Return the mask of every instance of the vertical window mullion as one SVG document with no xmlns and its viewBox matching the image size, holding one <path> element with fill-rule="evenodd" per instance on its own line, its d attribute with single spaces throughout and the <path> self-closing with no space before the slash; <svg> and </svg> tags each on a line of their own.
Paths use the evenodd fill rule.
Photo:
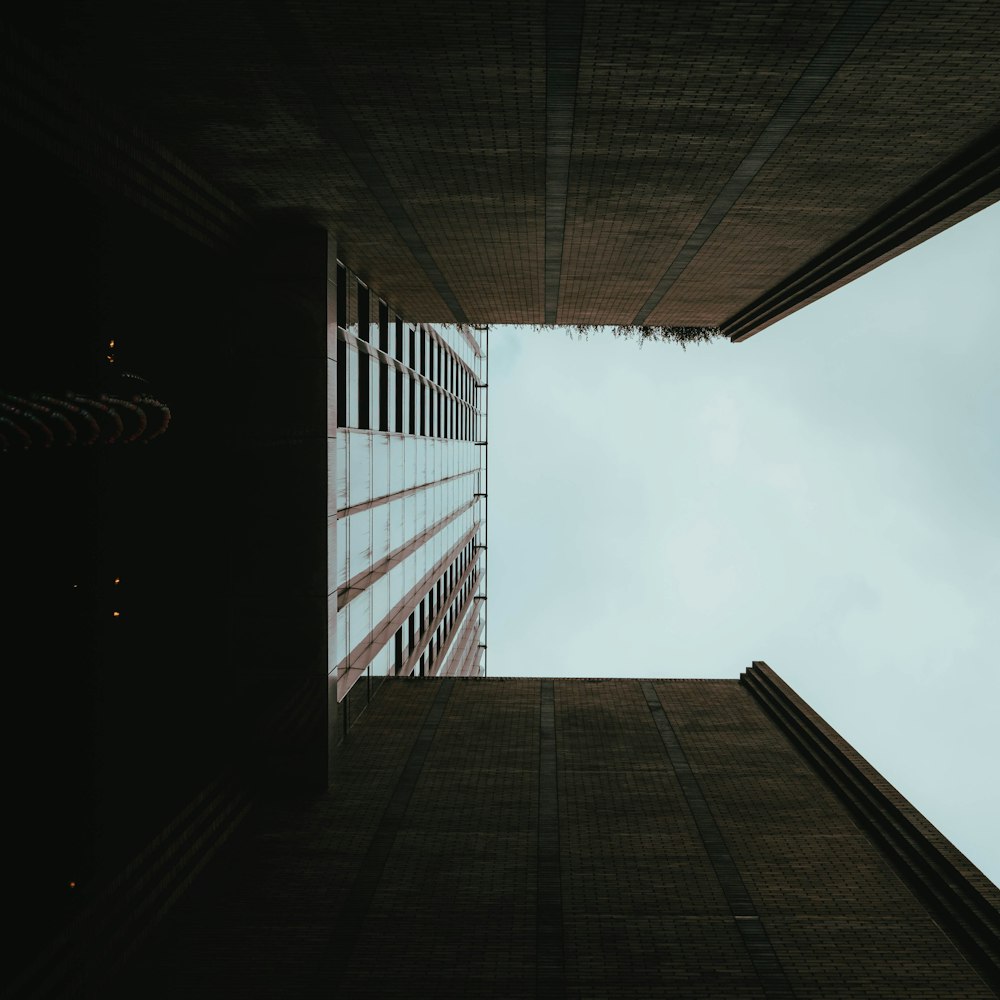
<svg viewBox="0 0 1000 1000">
<path fill-rule="evenodd" d="M 378 393 L 379 399 L 379 431 L 389 431 L 389 368 L 387 363 L 384 359 L 379 359 L 379 389 Z"/>
<path fill-rule="evenodd" d="M 337 269 L 336 310 L 337 310 L 336 321 L 338 327 L 346 329 L 348 324 L 347 316 L 348 312 L 347 291 L 347 286 L 348 278 L 347 271 L 344 265 L 338 262 Z"/>
<path fill-rule="evenodd" d="M 380 299 L 378 303 L 379 340 L 378 345 L 379 349 L 385 353 L 389 353 L 389 317 L 387 304 Z"/>
<path fill-rule="evenodd" d="M 357 351 L 358 369 L 358 428 L 363 429 L 370 429 L 370 359 L 364 348 Z M 369 290 L 359 281 L 357 285 L 357 304 L 358 336 L 360 340 L 369 341 L 370 333 L 370 301 Z"/>
<path fill-rule="evenodd" d="M 348 350 L 346 342 L 338 337 L 336 350 L 337 356 L 337 371 L 336 376 L 337 386 L 336 411 L 337 428 L 348 426 L 347 410 L 348 398 L 348 362 L 347 358 Z"/>
</svg>

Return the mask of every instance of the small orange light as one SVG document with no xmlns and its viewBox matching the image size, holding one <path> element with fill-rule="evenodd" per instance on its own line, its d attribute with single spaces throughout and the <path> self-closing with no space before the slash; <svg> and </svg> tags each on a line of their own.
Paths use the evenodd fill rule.
<svg viewBox="0 0 1000 1000">
<path fill-rule="evenodd" d="M 113 614 L 114 617 L 120 617 L 120 612 L 118 611 L 114 611 Z"/>
<path fill-rule="evenodd" d="M 115 345 L 115 341 L 112 339 L 109 343 L 109 347 L 113 349 Z"/>
<path fill-rule="evenodd" d="M 117 585 L 120 583 L 120 578 L 118 577 L 117 576 L 114 580 L 114 584 Z"/>
<path fill-rule="evenodd" d="M 74 881 L 70 881 L 69 883 L 69 887 L 71 888 L 75 888 L 76 886 L 76 882 Z"/>
</svg>

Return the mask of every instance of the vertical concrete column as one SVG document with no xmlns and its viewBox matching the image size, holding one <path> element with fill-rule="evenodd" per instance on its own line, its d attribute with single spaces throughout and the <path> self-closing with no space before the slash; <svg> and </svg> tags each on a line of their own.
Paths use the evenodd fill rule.
<svg viewBox="0 0 1000 1000">
<path fill-rule="evenodd" d="M 240 530 L 234 557 L 233 683 L 241 689 L 240 705 L 250 716 L 252 742 L 260 756 L 253 764 L 266 792 L 306 792 L 326 787 L 327 751 L 326 659 L 327 655 L 327 350 L 328 281 L 336 266 L 325 229 L 307 226 L 281 226 L 264 231 L 249 256 L 240 311 L 242 333 L 234 341 L 232 376 L 239 387 L 231 393 L 239 411 L 230 416 L 236 442 L 232 474 L 243 486 L 233 490 Z"/>
</svg>

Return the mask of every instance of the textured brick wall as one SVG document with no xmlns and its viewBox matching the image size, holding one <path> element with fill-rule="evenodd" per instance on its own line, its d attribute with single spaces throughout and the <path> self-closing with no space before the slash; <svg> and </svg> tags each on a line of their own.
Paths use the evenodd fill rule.
<svg viewBox="0 0 1000 1000">
<path fill-rule="evenodd" d="M 992 993 L 750 695 L 737 681 L 560 681 L 473 679 L 390 681 L 348 738 L 332 791 L 306 810 L 272 818 L 226 878 L 190 901 L 160 956 L 134 968 L 120 995 L 271 997 L 289 996 L 622 997 L 991 997 Z"/>
<path fill-rule="evenodd" d="M 735 684 L 695 682 L 664 682 L 656 685 L 768 932 L 797 996 L 875 996 L 924 997 L 993 995 L 972 974 L 959 972 L 962 962 L 956 950 L 837 801 L 750 697 Z"/>
<path fill-rule="evenodd" d="M 920 0 L 835 0 L 820 7 L 802 0 L 694 5 L 592 0 L 583 5 L 532 2 L 345 5 L 210 3 L 186 18 L 164 4 L 123 19 L 115 5 L 93 0 L 23 14 L 24 29 L 50 51 L 73 93 L 92 94 L 195 167 L 251 213 L 280 213 L 320 224 L 334 234 L 344 263 L 419 321 L 542 322 L 554 265 L 559 322 L 721 324 L 876 213 L 885 204 L 998 124 L 1000 7 L 987 1 L 944 4 Z M 996 172 L 980 194 L 949 212 L 947 224 L 995 199 Z"/>
<path fill-rule="evenodd" d="M 565 949 L 566 986 L 569 996 L 639 996 L 657 982 L 689 997 L 763 997 L 746 950 L 652 719 L 638 682 L 579 682 L 556 684 L 555 691 Z"/>
</svg>

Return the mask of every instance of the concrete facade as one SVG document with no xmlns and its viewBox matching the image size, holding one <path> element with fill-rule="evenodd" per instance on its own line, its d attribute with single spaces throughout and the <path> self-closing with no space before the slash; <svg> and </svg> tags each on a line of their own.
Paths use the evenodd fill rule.
<svg viewBox="0 0 1000 1000">
<path fill-rule="evenodd" d="M 1000 893 L 761 663 L 738 681 L 390 680 L 353 734 L 329 793 L 308 808 L 271 821 L 218 883 L 183 907 L 159 951 L 133 969 L 120 994 L 165 997 L 392 997 L 424 993 L 440 997 L 939 998 L 993 997 L 1000 984 Z M 799 722 L 821 730 L 841 765 L 856 767 L 861 782 L 919 833 L 914 842 L 967 897 L 958 924 L 925 899 L 926 880 L 909 872 L 898 853 L 881 846 L 854 805 L 840 796 L 824 768 L 814 766 L 754 685 L 766 687 Z M 961 936 L 982 934 L 978 952 Z"/>
<path fill-rule="evenodd" d="M 447 2 L 339 6 L 214 2 L 191 9 L 152 5 L 135 18 L 117 4 L 101 1 L 48 6 L 22 28 L 50 55 L 48 70 L 99 100 L 206 177 L 247 212 L 305 219 L 334 233 L 344 263 L 416 321 L 710 325 L 740 339 L 993 201 L 999 184 L 998 136 L 1000 13 L 988 0 L 948 5 L 912 0 L 683 4 L 590 0 L 584 3 L 515 1 L 476 6 Z"/>
</svg>

